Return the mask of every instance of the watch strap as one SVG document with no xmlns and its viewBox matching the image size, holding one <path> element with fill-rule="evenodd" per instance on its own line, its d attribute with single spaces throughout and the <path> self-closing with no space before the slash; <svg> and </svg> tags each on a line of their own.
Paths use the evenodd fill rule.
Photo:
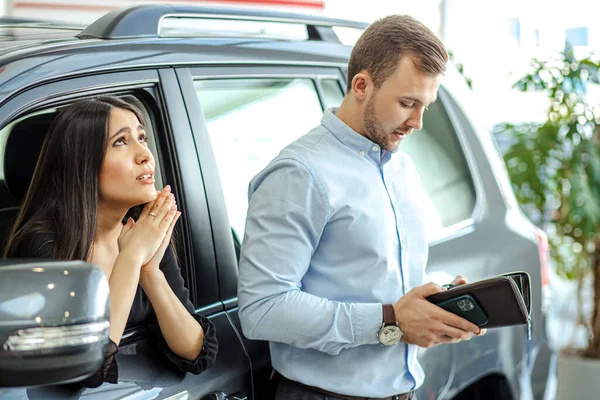
<svg viewBox="0 0 600 400">
<path fill-rule="evenodd" d="M 386 304 L 384 305 L 383 306 L 383 325 L 386 326 L 393 325 L 397 325 L 397 322 L 395 317 L 395 313 L 392 305 L 390 304 Z"/>
</svg>

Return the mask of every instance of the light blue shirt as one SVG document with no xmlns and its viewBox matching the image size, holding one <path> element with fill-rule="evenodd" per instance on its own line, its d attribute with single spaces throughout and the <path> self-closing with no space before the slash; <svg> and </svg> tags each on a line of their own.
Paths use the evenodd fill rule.
<svg viewBox="0 0 600 400">
<path fill-rule="evenodd" d="M 417 346 L 401 343 L 388 347 L 380 344 L 377 335 L 382 325 L 382 304 L 392 304 L 411 289 L 424 283 L 428 249 L 425 228 L 427 198 L 410 157 L 402 152 L 390 153 L 356 132 L 327 110 L 319 126 L 287 147 L 261 172 L 251 181 L 249 189 L 249 207 L 240 260 L 239 292 L 239 314 L 244 334 L 249 338 L 269 341 L 273 368 L 289 379 L 341 394 L 370 397 L 384 397 L 416 389 L 425 378 L 417 358 Z"/>
</svg>

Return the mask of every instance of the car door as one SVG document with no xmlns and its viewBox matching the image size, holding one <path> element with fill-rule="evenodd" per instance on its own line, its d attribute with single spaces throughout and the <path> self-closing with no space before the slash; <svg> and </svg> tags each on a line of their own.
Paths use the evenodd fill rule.
<svg viewBox="0 0 600 400">
<path fill-rule="evenodd" d="M 129 327 L 123 336 L 117 357 L 119 369 L 119 384 L 106 383 L 97 388 L 83 390 L 75 385 L 53 386 L 0 390 L 0 398 L 33 398 L 145 399 L 188 399 L 219 398 L 218 394 L 243 393 L 251 384 L 248 372 L 249 367 L 235 329 L 219 298 L 218 276 L 202 175 L 184 104 L 174 71 L 167 68 L 163 70 L 145 70 L 100 74 L 86 77 L 66 78 L 22 91 L 0 106 L 0 135 L 4 141 L 11 133 L 26 135 L 27 131 L 12 132 L 20 122 L 40 114 L 51 113 L 74 100 L 101 94 L 111 94 L 123 97 L 142 109 L 149 132 L 149 144 L 157 160 L 156 179 L 158 189 L 168 183 L 172 186 L 183 214 L 176 228 L 177 252 L 184 278 L 197 312 L 210 318 L 216 327 L 221 350 L 213 367 L 199 375 L 184 374 L 171 367 L 165 357 L 157 353 L 145 326 Z M 4 160 L 4 147 L 0 153 Z"/>
<path fill-rule="evenodd" d="M 263 67 L 204 67 L 177 71 L 182 81 L 192 81 L 183 89 L 188 107 L 197 99 L 200 103 L 193 113 L 197 126 L 194 130 L 194 135 L 201 144 L 198 149 L 213 149 L 200 157 L 203 171 L 214 171 L 207 192 L 214 238 L 221 242 L 217 255 L 217 266 L 220 278 L 221 297 L 226 305 L 227 311 L 238 327 L 236 284 L 240 241 L 243 237 L 247 203 L 247 190 L 250 179 L 263 168 L 285 146 L 318 125 L 325 108 L 340 105 L 344 95 L 345 82 L 342 70 L 335 68 L 326 68 L 261 66 Z M 447 347 L 437 351 L 436 359 L 421 357 L 429 377 L 430 388 L 426 392 L 441 393 L 449 382 L 453 354 L 451 348 Z M 243 340 L 252 360 L 255 379 L 263 388 L 270 372 L 270 361 L 266 342 Z M 271 395 L 264 391 L 264 396 Z"/>
</svg>

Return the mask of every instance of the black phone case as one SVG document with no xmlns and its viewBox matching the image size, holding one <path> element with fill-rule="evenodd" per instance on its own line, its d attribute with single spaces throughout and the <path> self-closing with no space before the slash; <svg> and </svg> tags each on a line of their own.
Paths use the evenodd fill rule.
<svg viewBox="0 0 600 400">
<path fill-rule="evenodd" d="M 443 301 L 437 304 L 440 307 L 465 319 L 480 327 L 485 326 L 488 322 L 488 318 L 487 316 L 479 304 L 472 296 L 466 294 L 460 296 L 451 298 Z"/>
</svg>

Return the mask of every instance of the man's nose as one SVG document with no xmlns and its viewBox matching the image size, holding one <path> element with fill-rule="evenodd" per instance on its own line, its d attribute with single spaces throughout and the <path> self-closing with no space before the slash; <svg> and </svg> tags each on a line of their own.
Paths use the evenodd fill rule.
<svg viewBox="0 0 600 400">
<path fill-rule="evenodd" d="M 423 110 L 421 109 L 416 109 L 410 117 L 407 123 L 410 127 L 416 130 L 420 130 L 422 128 L 423 122 L 422 123 L 423 115 Z"/>
</svg>

